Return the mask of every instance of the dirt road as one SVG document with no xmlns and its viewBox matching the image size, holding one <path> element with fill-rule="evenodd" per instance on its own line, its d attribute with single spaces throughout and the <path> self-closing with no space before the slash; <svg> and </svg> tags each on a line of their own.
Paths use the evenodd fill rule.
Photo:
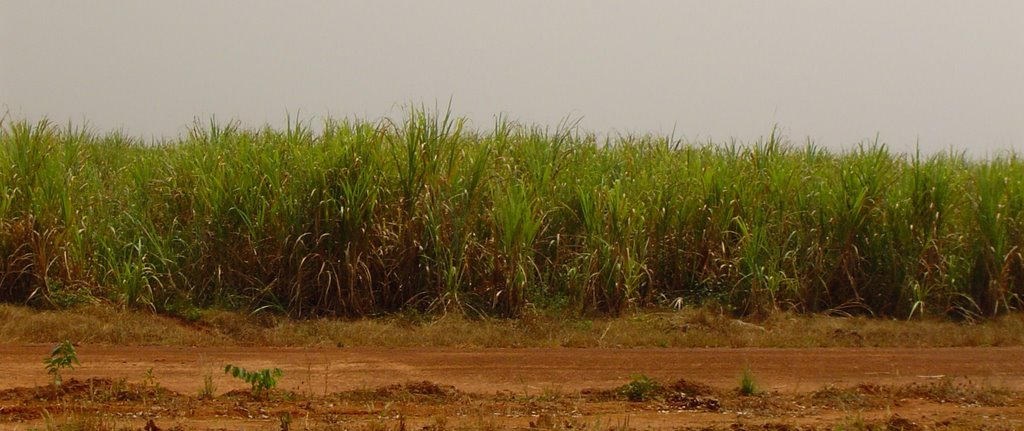
<svg viewBox="0 0 1024 431">
<path fill-rule="evenodd" d="M 812 391 L 827 385 L 879 384 L 890 385 L 930 380 L 944 375 L 1015 390 L 1024 390 L 1024 348 L 876 349 L 527 349 L 225 348 L 78 346 L 78 356 L 83 365 L 67 373 L 67 377 L 143 380 L 151 369 L 152 379 L 168 389 L 191 394 L 201 387 L 205 375 L 212 375 L 220 390 L 240 389 L 245 386 L 226 377 L 221 369 L 228 363 L 252 369 L 278 367 L 285 371 L 280 387 L 298 392 L 319 393 L 358 389 L 417 380 L 426 380 L 451 385 L 465 392 L 485 394 L 503 390 L 517 392 L 553 389 L 572 391 L 587 388 L 612 388 L 623 384 L 638 373 L 664 380 L 687 378 L 723 389 L 734 388 L 744 368 L 749 367 L 764 389 L 776 391 Z M 0 346 L 0 362 L 6 377 L 0 381 L 0 389 L 40 385 L 49 382 L 41 361 L 49 353 L 50 345 Z"/>
<path fill-rule="evenodd" d="M 54 387 L 42 364 L 51 345 L 0 345 L 0 431 L 51 427 L 53 420 L 73 429 L 141 429 L 152 421 L 161 429 L 260 430 L 290 429 L 285 422 L 302 418 L 301 429 L 318 430 L 359 429 L 635 429 L 810 430 L 869 422 L 888 429 L 1024 429 L 1024 348 L 880 349 L 491 349 L 349 348 L 226 348 L 77 346 L 80 367 L 64 373 L 65 385 Z M 223 374 L 225 363 L 255 369 L 278 367 L 285 371 L 277 392 L 268 397 L 254 397 L 242 383 Z M 659 392 L 639 402 L 627 396 L 624 385 L 642 374 L 664 383 Z M 741 373 L 749 367 L 763 392 L 753 397 L 736 392 Z M 212 379 L 213 394 L 198 396 L 206 380 Z"/>
</svg>

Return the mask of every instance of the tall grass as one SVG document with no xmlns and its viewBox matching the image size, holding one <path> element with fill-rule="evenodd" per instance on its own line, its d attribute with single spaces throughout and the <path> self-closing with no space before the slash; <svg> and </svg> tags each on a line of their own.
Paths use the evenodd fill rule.
<svg viewBox="0 0 1024 431">
<path fill-rule="evenodd" d="M 1015 154 L 975 161 L 955 152 L 930 156 L 895 154 L 876 142 L 840 153 L 791 144 L 775 131 L 751 145 L 682 142 L 654 136 L 623 136 L 600 140 L 568 124 L 551 131 L 498 119 L 491 131 L 470 130 L 461 118 L 414 109 L 398 121 L 327 120 L 317 133 L 305 122 L 292 121 L 283 129 L 244 129 L 233 123 L 196 123 L 185 136 L 173 141 L 143 142 L 118 133 L 96 134 L 71 126 L 4 120 L 0 134 L 0 300 L 55 308 L 100 299 L 182 315 L 203 306 L 272 311 L 297 316 L 370 315 L 412 308 L 426 311 L 515 316 L 532 307 L 563 309 L 575 313 L 616 313 L 665 301 L 718 301 L 741 315 L 787 310 L 896 316 L 948 315 L 975 318 L 1021 308 L 1024 288 L 1024 166 Z"/>
</svg>

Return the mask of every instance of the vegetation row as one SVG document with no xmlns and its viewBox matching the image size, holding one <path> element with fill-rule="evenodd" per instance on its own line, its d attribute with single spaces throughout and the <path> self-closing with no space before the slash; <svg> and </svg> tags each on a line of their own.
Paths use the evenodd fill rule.
<svg viewBox="0 0 1024 431">
<path fill-rule="evenodd" d="M 717 301 L 739 314 L 767 313 L 777 309 L 858 313 L 898 317 L 933 314 L 974 318 L 1019 308 L 1024 287 L 1024 165 L 1015 154 L 975 160 L 953 152 L 926 156 L 894 153 L 876 142 L 841 152 L 787 142 L 776 132 L 753 144 L 688 143 L 658 136 L 623 136 L 601 139 L 570 126 L 551 131 L 498 119 L 490 132 L 472 131 L 450 114 L 413 110 L 400 120 L 329 120 L 316 129 L 297 121 L 282 129 L 244 129 L 233 123 L 197 123 L 179 140 L 147 142 L 118 133 L 97 134 L 79 127 L 8 120 L 0 124 L 0 301 L 60 307 L 102 299 L 184 315 L 205 307 L 276 311 L 297 317 L 371 315 L 408 309 L 514 316 L 532 308 L 614 314 L 646 305 Z"/>
</svg>

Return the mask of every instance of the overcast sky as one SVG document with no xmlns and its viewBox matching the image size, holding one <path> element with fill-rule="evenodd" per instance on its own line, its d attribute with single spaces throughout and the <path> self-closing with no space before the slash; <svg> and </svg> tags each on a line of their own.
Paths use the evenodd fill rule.
<svg viewBox="0 0 1024 431">
<path fill-rule="evenodd" d="M 86 1 L 0 0 L 0 110 L 16 118 L 86 121 L 97 130 L 120 128 L 138 136 L 178 136 L 194 118 L 238 119 L 248 125 L 283 124 L 288 113 L 314 120 L 323 116 L 375 118 L 400 115 L 408 102 L 446 105 L 451 98 L 454 113 L 469 117 L 478 128 L 489 128 L 498 112 L 524 122 L 552 125 L 569 116 L 591 131 L 670 133 L 693 140 L 753 140 L 778 124 L 789 138 L 839 148 L 879 136 L 897 150 L 957 148 L 981 155 L 1024 145 L 1024 1 L 879 0 L 665 1 L 541 0 L 321 1 L 102 0 Z"/>
</svg>

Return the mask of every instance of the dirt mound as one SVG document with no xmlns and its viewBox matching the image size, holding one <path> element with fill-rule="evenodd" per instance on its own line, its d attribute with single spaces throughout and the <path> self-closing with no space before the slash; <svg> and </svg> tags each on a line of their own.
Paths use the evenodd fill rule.
<svg viewBox="0 0 1024 431">
<path fill-rule="evenodd" d="M 682 392 L 678 392 L 667 396 L 666 401 L 669 407 L 676 410 L 696 410 L 717 412 L 722 409 L 721 403 L 717 398 L 705 396 L 694 396 L 688 395 Z"/>
<path fill-rule="evenodd" d="M 143 384 L 129 383 L 124 380 L 116 380 L 105 378 L 92 378 L 81 380 L 72 378 L 64 382 L 60 386 L 50 385 L 28 388 L 14 388 L 0 391 L 0 400 L 7 401 L 53 401 L 65 399 L 88 398 L 99 401 L 137 401 L 162 397 L 169 397 L 179 395 L 173 392 L 154 384 Z"/>
<path fill-rule="evenodd" d="M 692 411 L 708 411 L 715 412 L 722 409 L 721 394 L 709 385 L 681 378 L 668 385 L 664 385 L 653 379 L 643 376 L 635 376 L 632 381 L 617 388 L 609 389 L 587 389 L 580 391 L 581 395 L 592 401 L 626 401 L 638 403 L 652 402 L 663 408 L 679 411 L 683 410 Z"/>
<path fill-rule="evenodd" d="M 680 393 L 692 396 L 704 396 L 715 395 L 716 393 L 715 389 L 709 385 L 703 383 L 687 380 L 681 377 L 680 379 L 668 386 L 667 389 L 676 393 Z"/>
<path fill-rule="evenodd" d="M 1001 388 L 975 385 L 970 379 L 955 379 L 947 377 L 941 377 L 932 382 L 922 383 L 914 383 L 895 389 L 896 395 L 908 398 L 923 399 L 943 403 L 953 403 L 961 405 L 980 406 L 1006 406 L 1010 398 L 1008 391 Z"/>
<path fill-rule="evenodd" d="M 418 400 L 432 399 L 447 400 L 458 398 L 464 394 L 451 385 L 443 385 L 424 380 L 424 381 L 409 382 L 384 386 L 374 391 L 378 396 L 385 398 L 398 399 L 407 399 L 412 398 Z"/>
</svg>

